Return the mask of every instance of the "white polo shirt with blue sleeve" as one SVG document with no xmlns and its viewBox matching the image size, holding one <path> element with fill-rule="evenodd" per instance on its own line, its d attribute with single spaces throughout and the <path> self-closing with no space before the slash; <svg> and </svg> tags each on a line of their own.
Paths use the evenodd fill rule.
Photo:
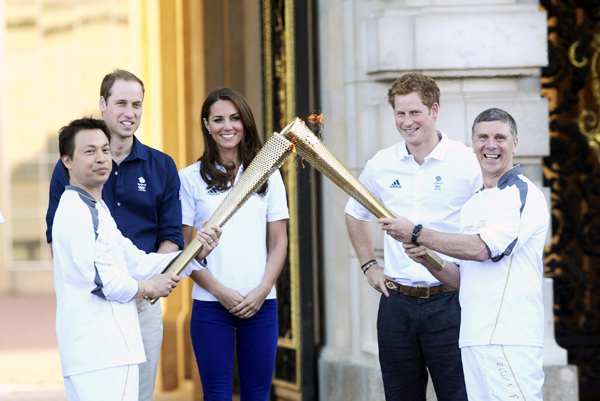
<svg viewBox="0 0 600 401">
<path fill-rule="evenodd" d="M 178 253 L 162 254 L 148 254 L 136 248 L 129 239 L 125 238 L 117 228 L 108 208 L 103 201 L 98 202 L 87 192 L 77 187 L 67 186 L 59 202 L 52 227 L 54 266 L 54 282 L 57 299 L 56 331 L 64 377 L 113 367 L 140 363 L 146 361 L 139 325 L 136 304 L 133 298 L 138 291 L 137 279 L 146 279 L 154 274 L 162 272 Z M 181 276 L 189 275 L 193 270 L 203 269 L 194 259 Z"/>
<path fill-rule="evenodd" d="M 544 314 L 542 290 L 544 268 L 543 251 L 549 224 L 549 213 L 546 200 L 541 190 L 522 174 L 520 166 L 516 166 L 501 176 L 496 187 L 479 191 L 466 203 L 461 213 L 461 234 L 478 234 L 487 247 L 490 258 L 484 262 L 460 261 L 460 278 L 461 282 L 459 296 L 462 311 L 459 343 L 460 347 L 483 345 L 513 345 L 543 347 Z"/>
</svg>

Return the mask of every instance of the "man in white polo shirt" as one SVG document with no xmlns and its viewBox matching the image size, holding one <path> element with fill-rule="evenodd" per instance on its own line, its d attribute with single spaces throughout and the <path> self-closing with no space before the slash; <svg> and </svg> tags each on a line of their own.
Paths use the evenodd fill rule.
<svg viewBox="0 0 600 401">
<path fill-rule="evenodd" d="M 468 395 L 470 400 L 513 399 L 542 400 L 543 373 L 542 356 L 544 315 L 542 291 L 543 269 L 543 250 L 549 223 L 549 213 L 544 194 L 522 174 L 520 166 L 513 166 L 513 157 L 518 143 L 516 123 L 510 114 L 500 109 L 489 109 L 479 114 L 473 125 L 473 146 L 483 173 L 484 187 L 465 204 L 461 212 L 461 234 L 444 233 L 427 226 L 420 230 L 418 245 L 409 243 L 414 224 L 405 218 L 381 219 L 383 229 L 399 241 L 403 241 L 407 253 L 416 261 L 423 264 L 443 283 L 460 288 L 460 301 L 462 309 L 460 343 Z M 437 272 L 422 259 L 428 247 L 461 260 L 456 262 L 446 261 L 443 270 Z"/>
<path fill-rule="evenodd" d="M 62 163 L 70 182 L 61 196 L 56 212 L 52 229 L 54 264 L 54 281 L 57 301 L 56 329 L 67 398 L 72 401 L 138 400 L 138 364 L 146 361 L 139 325 L 135 300 L 148 296 L 154 298 L 168 295 L 178 283 L 179 277 L 160 273 L 179 253 L 162 254 L 146 253 L 136 248 L 131 241 L 122 235 L 102 198 L 102 189 L 111 172 L 110 133 L 104 121 L 86 118 L 71 122 L 59 132 L 59 147 Z M 216 227 L 210 230 L 201 230 L 198 236 L 204 247 L 197 258 L 203 260 L 217 244 L 220 230 Z M 201 262 L 193 260 L 184 273 L 202 269 Z"/>
<path fill-rule="evenodd" d="M 467 400 L 458 341 L 460 321 L 460 311 L 457 289 L 443 285 L 422 266 L 408 258 L 399 242 L 388 236 L 384 237 L 385 268 L 375 260 L 370 221 L 372 214 L 351 198 L 345 208 L 348 232 L 369 284 L 383 294 L 380 301 L 377 324 L 379 356 L 386 400 L 425 400 L 428 369 L 439 401 Z M 424 225 L 450 232 L 459 232 L 459 215 L 461 207 L 481 186 L 481 172 L 472 151 L 459 142 L 452 141 L 436 127 L 440 91 L 434 80 L 422 74 L 412 73 L 401 77 L 389 88 L 388 101 L 394 111 L 396 126 L 404 141 L 378 152 L 366 165 L 359 179 L 394 214 L 407 216 Z"/>
</svg>

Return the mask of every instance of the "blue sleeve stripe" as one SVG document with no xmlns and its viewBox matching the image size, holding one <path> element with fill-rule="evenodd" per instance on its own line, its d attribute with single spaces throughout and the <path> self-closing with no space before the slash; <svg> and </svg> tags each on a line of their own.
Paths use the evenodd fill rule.
<svg viewBox="0 0 600 401">
<path fill-rule="evenodd" d="M 94 266 L 95 268 L 95 275 L 94 282 L 97 286 L 90 292 L 93 294 L 103 299 L 107 299 L 106 298 L 102 291 L 103 285 L 103 283 L 99 274 L 98 270 L 96 266 Z"/>
<path fill-rule="evenodd" d="M 503 190 L 513 185 L 515 185 L 519 192 L 520 199 L 521 205 L 519 212 L 521 217 L 524 209 L 527 197 L 528 191 L 528 187 L 527 183 L 520 178 L 515 174 L 506 182 L 504 187 L 500 189 Z M 505 256 L 507 256 L 511 254 L 515 246 L 518 241 L 518 235 L 502 253 L 494 258 L 490 259 L 494 262 L 497 262 Z"/>
<path fill-rule="evenodd" d="M 95 206 L 97 202 L 91 199 L 89 195 L 80 189 L 78 188 L 69 187 L 69 189 L 76 190 L 79 194 L 80 199 L 84 202 L 90 211 L 92 219 L 95 237 L 96 240 L 98 236 L 98 230 L 99 222 L 98 211 Z M 102 291 L 103 283 L 97 268 L 94 263 L 95 272 L 94 283 L 97 286 L 90 292 L 93 294 L 103 299 L 107 299 Z"/>
</svg>

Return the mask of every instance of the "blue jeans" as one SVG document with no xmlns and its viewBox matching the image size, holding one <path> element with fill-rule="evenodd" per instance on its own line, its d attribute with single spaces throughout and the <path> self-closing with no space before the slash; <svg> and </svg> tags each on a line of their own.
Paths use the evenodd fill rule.
<svg viewBox="0 0 600 401">
<path fill-rule="evenodd" d="M 218 302 L 194 301 L 190 327 L 192 343 L 200 374 L 205 401 L 213 401 L 222 400 L 231 401 L 233 389 L 234 346 L 237 352 L 240 386 L 240 396 L 242 401 L 268 401 L 274 370 L 278 336 L 277 303 L 275 299 L 265 301 L 260 310 L 251 319 L 241 319 L 231 314 Z"/>
<path fill-rule="evenodd" d="M 389 298 L 382 295 L 379 307 L 377 326 L 378 334 L 379 356 L 384 385 L 386 401 L 425 401 L 428 377 L 427 368 L 431 376 L 438 401 L 450 401 L 467 400 L 460 350 L 458 344 L 460 321 L 460 309 L 457 292 L 446 293 L 432 296 L 428 300 L 410 297 L 391 290 Z"/>
</svg>

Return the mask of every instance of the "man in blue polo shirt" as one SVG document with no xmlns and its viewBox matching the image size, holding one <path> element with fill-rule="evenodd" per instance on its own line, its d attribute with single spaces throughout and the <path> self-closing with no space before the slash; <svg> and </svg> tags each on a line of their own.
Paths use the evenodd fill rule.
<svg viewBox="0 0 600 401">
<path fill-rule="evenodd" d="M 143 82 L 135 75 L 127 71 L 118 69 L 104 77 L 101 86 L 100 109 L 111 134 L 112 172 L 102 191 L 102 196 L 117 224 L 118 229 L 140 249 L 146 252 L 169 253 L 183 248 L 183 238 L 181 233 L 182 215 L 179 194 L 180 183 L 175 162 L 168 155 L 142 144 L 134 135 L 141 121 L 144 92 Z M 139 401 L 151 400 L 154 389 L 163 334 L 162 312 L 159 301 L 154 306 L 143 300 L 139 307 L 139 319 L 147 362 L 140 365 Z M 60 198 L 69 182 L 59 160 L 54 170 L 50 185 L 50 199 L 46 218 L 48 243 L 52 243 L 52 226 L 55 212 Z"/>
</svg>

